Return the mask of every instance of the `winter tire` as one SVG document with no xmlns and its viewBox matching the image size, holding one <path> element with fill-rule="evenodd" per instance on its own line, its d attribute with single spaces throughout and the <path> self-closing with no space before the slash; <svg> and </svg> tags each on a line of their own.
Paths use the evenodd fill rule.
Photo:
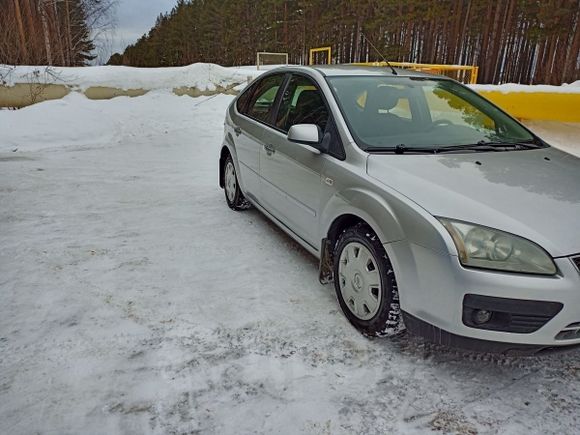
<svg viewBox="0 0 580 435">
<path fill-rule="evenodd" d="M 240 210 L 244 210 L 250 207 L 250 203 L 245 198 L 239 186 L 236 172 L 232 157 L 228 156 L 226 159 L 224 167 L 224 188 L 225 196 L 228 206 L 233 210 L 239 211 Z"/>
<path fill-rule="evenodd" d="M 399 302 L 399 295 L 394 272 L 390 261 L 385 250 L 376 234 L 366 224 L 359 224 L 344 231 L 339 237 L 333 253 L 333 269 L 336 294 L 342 310 L 349 321 L 361 332 L 367 336 L 389 336 L 397 334 L 403 329 Z"/>
</svg>

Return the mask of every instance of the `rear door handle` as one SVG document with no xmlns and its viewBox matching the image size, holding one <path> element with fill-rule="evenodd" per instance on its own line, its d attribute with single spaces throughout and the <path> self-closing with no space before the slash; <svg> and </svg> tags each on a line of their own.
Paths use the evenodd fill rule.
<svg viewBox="0 0 580 435">
<path fill-rule="evenodd" d="M 271 155 L 275 153 L 275 149 L 273 145 L 269 144 L 265 144 L 264 147 L 265 150 L 268 155 Z"/>
<path fill-rule="evenodd" d="M 234 129 L 234 133 L 237 135 L 235 136 L 240 136 L 242 132 L 242 130 L 239 126 L 235 126 Z"/>
</svg>

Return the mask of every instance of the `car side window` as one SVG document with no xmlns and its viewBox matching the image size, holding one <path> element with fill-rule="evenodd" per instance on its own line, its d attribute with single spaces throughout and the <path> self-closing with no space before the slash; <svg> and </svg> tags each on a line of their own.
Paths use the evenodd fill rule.
<svg viewBox="0 0 580 435">
<path fill-rule="evenodd" d="M 266 77 L 256 84 L 256 86 L 248 103 L 246 114 L 255 119 L 264 122 L 268 122 L 273 109 L 277 94 L 280 87 L 284 81 L 284 74 L 278 74 Z"/>
<path fill-rule="evenodd" d="M 304 76 L 294 75 L 290 80 L 282 98 L 276 121 L 276 127 L 287 133 L 292 125 L 301 124 L 317 124 L 324 133 L 329 117 L 329 113 L 321 93 L 312 80 Z"/>
<path fill-rule="evenodd" d="M 236 104 L 237 109 L 239 113 L 247 114 L 247 106 L 250 99 L 256 87 L 256 83 L 255 83 L 250 86 L 246 88 L 238 98 Z"/>
</svg>

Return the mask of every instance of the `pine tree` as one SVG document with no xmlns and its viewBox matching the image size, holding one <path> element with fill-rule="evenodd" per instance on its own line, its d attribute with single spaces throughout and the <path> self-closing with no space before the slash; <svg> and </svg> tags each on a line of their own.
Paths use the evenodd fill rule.
<svg viewBox="0 0 580 435">
<path fill-rule="evenodd" d="M 72 66 L 78 66 L 85 65 L 96 57 L 93 53 L 95 48 L 91 35 L 92 25 L 104 17 L 112 4 L 110 0 L 0 0 L 0 63 L 13 64 L 41 64 Z"/>
<path fill-rule="evenodd" d="M 213 62 L 225 65 L 254 64 L 256 51 L 288 52 L 290 63 L 308 63 L 308 48 L 330 45 L 333 49 L 333 62 L 343 63 L 380 60 L 384 57 L 392 61 L 476 65 L 480 67 L 480 82 L 489 83 L 511 82 L 556 84 L 578 80 L 580 75 L 580 0 L 507 0 L 500 2 L 488 0 L 263 0 L 179 0 L 171 12 L 160 16 L 151 30 L 125 51 L 121 61 L 128 65 L 151 67 L 181 65 L 197 62 Z"/>
</svg>

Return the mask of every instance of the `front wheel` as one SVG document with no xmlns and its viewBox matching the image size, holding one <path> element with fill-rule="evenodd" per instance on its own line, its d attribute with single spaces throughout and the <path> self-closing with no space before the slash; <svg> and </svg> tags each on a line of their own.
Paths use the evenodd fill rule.
<svg viewBox="0 0 580 435">
<path fill-rule="evenodd" d="M 390 336 L 401 332 L 403 328 L 401 318 L 398 289 L 392 265 L 379 239 L 367 225 L 359 224 L 348 229 L 341 234 L 336 244 L 333 255 L 333 267 L 335 288 L 338 300 L 342 310 L 347 318 L 359 331 L 368 336 Z"/>
<path fill-rule="evenodd" d="M 238 180 L 234 164 L 231 156 L 227 156 L 224 167 L 224 189 L 227 205 L 233 210 L 239 211 L 240 210 L 244 210 L 250 207 L 250 204 L 244 196 L 239 186 Z"/>
</svg>

